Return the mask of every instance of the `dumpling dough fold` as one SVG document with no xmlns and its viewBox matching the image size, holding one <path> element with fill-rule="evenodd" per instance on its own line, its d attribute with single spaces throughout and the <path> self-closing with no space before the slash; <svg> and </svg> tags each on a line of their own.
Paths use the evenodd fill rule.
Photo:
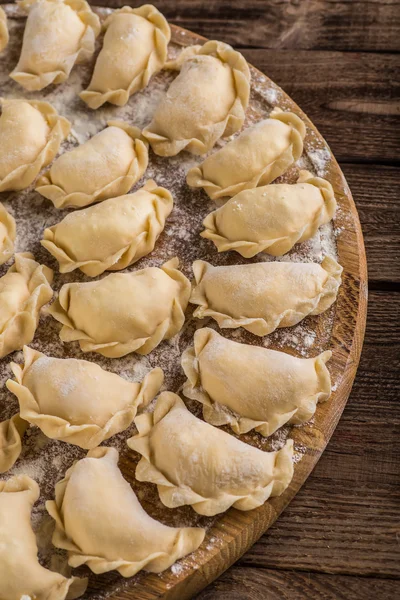
<svg viewBox="0 0 400 600">
<path fill-rule="evenodd" d="M 98 16 L 93 13 L 88 3 L 83 0 L 23 0 L 16 3 L 28 11 L 21 53 L 18 64 L 10 74 L 11 78 L 30 91 L 38 91 L 51 84 L 58 84 L 67 80 L 75 63 L 80 63 L 89 60 L 94 51 L 96 38 L 100 32 L 100 22 Z"/>
<path fill-rule="evenodd" d="M 274 184 L 240 192 L 221 207 L 207 216 L 203 222 L 205 229 L 200 236 L 213 241 L 219 252 L 234 250 L 246 258 L 251 258 L 261 252 L 276 256 L 286 254 L 296 244 L 309 239 L 315 235 L 319 227 L 332 219 L 336 209 L 336 202 L 331 184 L 327 181 L 318 177 L 314 177 L 308 171 L 301 171 L 297 184 Z"/>
<path fill-rule="evenodd" d="M 264 436 L 269 436 L 286 423 L 297 425 L 306 422 L 314 415 L 317 403 L 328 399 L 331 391 L 330 375 L 325 363 L 330 359 L 332 352 L 326 351 L 314 358 L 297 358 L 286 353 L 231 341 L 223 337 L 210 328 L 203 328 L 196 331 L 194 338 L 194 347 L 189 348 L 182 354 L 182 366 L 188 379 L 183 388 L 184 395 L 203 404 L 203 416 L 206 421 L 215 426 L 230 425 L 235 433 L 242 434 L 254 429 Z"/>
<path fill-rule="evenodd" d="M 341 281 L 342 268 L 332 257 L 325 257 L 321 264 L 313 263 L 278 262 L 266 262 L 240 265 L 215 267 L 204 261 L 198 260 L 193 263 L 196 286 L 191 294 L 190 302 L 199 305 L 193 315 L 198 318 L 213 317 L 221 328 L 233 328 L 242 327 L 256 335 L 263 336 L 273 332 L 276 328 L 293 326 L 309 315 L 317 315 L 327 310 L 335 301 Z"/>
<path fill-rule="evenodd" d="M 179 68 L 180 72 L 157 107 L 151 123 L 143 131 L 143 135 L 148 139 L 154 152 L 162 156 L 173 156 L 184 150 L 197 154 L 204 154 L 210 150 L 219 138 L 231 135 L 242 127 L 249 100 L 250 84 L 250 72 L 246 61 L 242 55 L 223 42 L 210 41 L 201 46 L 189 47 L 184 50 L 175 62 L 166 64 L 169 68 Z"/>
<path fill-rule="evenodd" d="M 14 250 L 14 243 L 16 236 L 16 226 L 14 218 L 12 216 L 6 209 L 2 203 L 0 203 L 0 264 L 6 263 L 13 254 Z"/>
<path fill-rule="evenodd" d="M 148 152 L 146 144 L 140 139 L 141 134 L 139 129 L 118 121 L 109 121 L 107 127 L 83 144 L 60 156 L 46 173 L 39 179 L 36 191 L 53 202 L 55 208 L 76 207 L 83 207 L 102 200 L 126 194 L 145 172 L 148 162 Z"/>
<path fill-rule="evenodd" d="M 49 164 L 57 154 L 61 143 L 67 136 L 70 130 L 70 122 L 58 115 L 56 111 L 48 102 L 17 99 L 0 99 L 2 110 L 0 121 L 0 192 L 25 189 L 34 181 L 41 169 Z"/>
<path fill-rule="evenodd" d="M 204 540 L 205 530 L 198 528 L 177 528 L 164 525 L 150 517 L 141 506 L 134 492 L 127 481 L 123 477 L 118 467 L 118 451 L 114 448 L 99 447 L 89 452 L 86 457 L 78 461 L 68 470 L 64 479 L 56 484 L 56 500 L 46 502 L 46 508 L 57 524 L 53 536 L 53 545 L 68 551 L 70 566 L 75 567 L 85 564 L 97 575 L 116 569 L 123 577 L 131 577 L 142 569 L 155 573 L 160 573 L 169 567 L 177 560 L 196 550 Z"/>
<path fill-rule="evenodd" d="M 231 435 L 204 422 L 189 412 L 180 398 L 172 392 L 164 392 L 159 396 L 154 412 L 141 415 L 134 420 L 140 434 L 128 439 L 128 446 L 142 455 L 135 474 L 136 479 L 157 484 L 160 499 L 169 509 L 184 505 L 192 505 L 193 509 L 200 514 L 210 516 L 223 512 L 232 506 L 240 510 L 247 511 L 262 505 L 269 497 L 281 495 L 293 477 L 293 443 L 290 439 L 279 452 L 264 452 L 241 441 Z"/>
<path fill-rule="evenodd" d="M 233 196 L 244 190 L 268 184 L 284 173 L 303 153 L 303 142 L 306 132 L 305 124 L 298 116 L 291 112 L 283 112 L 276 107 L 267 119 L 261 121 L 246 129 L 236 138 L 219 150 L 205 159 L 199 166 L 194 167 L 187 172 L 187 184 L 192 187 L 202 187 L 212 200 L 228 196 Z"/>
<path fill-rule="evenodd" d="M 49 268 L 36 262 L 30 253 L 15 254 L 15 262 L 0 280 L 0 304 L 2 308 L 0 316 L 0 359 L 15 350 L 21 350 L 24 344 L 29 344 L 33 339 L 38 323 L 40 309 L 54 296 L 50 285 L 53 278 L 53 271 Z"/>
<path fill-rule="evenodd" d="M 39 600 L 67 600 L 77 598 L 86 591 L 88 580 L 74 577 L 68 579 L 58 573 L 46 569 L 40 565 L 37 556 L 38 549 L 35 535 L 31 526 L 31 511 L 34 504 L 39 499 L 39 488 L 36 482 L 26 475 L 17 475 L 5 481 L 0 481 L 0 529 L 1 533 L 0 556 L 0 596 L 2 600 L 18 600 L 28 598 Z"/>
<path fill-rule="evenodd" d="M 125 105 L 131 95 L 147 86 L 152 75 L 162 69 L 167 57 L 167 48 L 170 37 L 170 28 L 164 16 L 152 5 L 147 4 L 137 8 L 126 6 L 113 12 L 105 21 L 103 27 L 106 31 L 102 49 L 97 59 L 92 79 L 87 89 L 80 93 L 80 97 L 93 109 L 97 109 L 106 102 L 121 106 Z"/>
<path fill-rule="evenodd" d="M 138 271 L 112 274 L 98 281 L 66 284 L 61 288 L 58 298 L 47 311 L 63 325 L 59 336 L 63 342 L 79 340 L 82 352 L 94 351 L 111 358 L 117 358 L 134 351 L 140 354 L 149 354 L 162 340 L 169 339 L 179 332 L 184 323 L 185 317 L 184 313 L 190 296 L 190 281 L 178 270 L 179 262 L 175 257 L 160 267 L 149 267 Z"/>
<path fill-rule="evenodd" d="M 0 5 L 0 52 L 5 49 L 7 45 L 9 40 L 9 36 L 7 22 L 7 17 L 4 11 Z"/>
<path fill-rule="evenodd" d="M 141 189 L 134 193 L 106 200 L 101 203 L 83 210 L 70 213 L 59 223 L 45 230 L 41 244 L 58 260 L 61 273 L 70 272 L 78 268 L 88 276 L 93 277 L 101 274 L 106 270 L 116 271 L 124 269 L 152 251 L 160 234 L 164 228 L 166 219 L 172 211 L 173 199 L 169 191 L 159 186 L 150 179 Z"/>
<path fill-rule="evenodd" d="M 0 423 L 0 473 L 3 473 L 9 470 L 15 463 L 20 455 L 22 447 L 22 443 L 21 439 L 29 424 L 21 418 L 18 413 L 11 418 Z"/>
<path fill-rule="evenodd" d="M 83 360 L 52 358 L 26 346 L 24 346 L 24 365 L 10 364 L 16 380 L 9 379 L 6 384 L 9 390 L 17 396 L 20 406 L 21 416 L 28 422 L 38 426 L 47 437 L 75 444 L 85 449 L 94 448 L 117 433 L 128 428 L 137 414 L 137 409 L 146 405 L 156 396 L 163 382 L 163 371 L 157 368 L 149 372 L 140 383 L 128 381 L 113 373 L 104 370 L 95 363 Z"/>
</svg>

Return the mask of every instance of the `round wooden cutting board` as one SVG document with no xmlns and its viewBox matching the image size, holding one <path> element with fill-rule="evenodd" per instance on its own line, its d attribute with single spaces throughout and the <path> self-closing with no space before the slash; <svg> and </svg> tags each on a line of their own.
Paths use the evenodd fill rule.
<svg viewBox="0 0 400 600">
<path fill-rule="evenodd" d="M 285 427 L 284 434 L 294 440 L 296 462 L 293 480 L 283 495 L 267 502 L 259 508 L 246 513 L 233 509 L 213 519 L 194 517 L 190 506 L 174 512 L 160 505 L 153 485 L 136 483 L 134 473 L 138 458 L 126 448 L 125 440 L 132 434 L 133 428 L 108 440 L 107 445 L 116 445 L 121 452 L 120 466 L 147 511 L 167 524 L 181 525 L 196 524 L 207 527 L 206 538 L 200 549 L 160 575 L 142 572 L 127 581 L 116 573 L 99 576 L 90 575 L 90 584 L 84 599 L 145 600 L 183 600 L 191 598 L 237 560 L 272 524 L 302 486 L 323 452 L 338 422 L 347 400 L 356 374 L 365 330 L 367 295 L 367 274 L 364 244 L 356 207 L 342 172 L 323 137 L 297 105 L 264 74 L 251 66 L 252 92 L 245 126 L 267 115 L 274 106 L 295 112 L 307 125 L 304 157 L 280 180 L 294 182 L 300 166 L 308 169 L 331 182 L 339 205 L 336 217 L 313 241 L 299 245 L 284 260 L 321 260 L 323 253 L 336 254 L 343 269 L 343 278 L 336 304 L 323 315 L 307 318 L 301 326 L 281 330 L 264 339 L 240 332 L 222 330 L 225 337 L 286 351 L 302 356 L 313 356 L 327 348 L 334 353 L 328 365 L 334 389 L 331 398 L 318 406 L 313 421 L 300 427 Z M 5 5 L 10 24 L 11 36 L 10 46 L 2 56 L 0 67 L 0 96 L 42 98 L 53 103 L 72 123 L 72 137 L 64 146 L 64 150 L 83 141 L 100 129 L 111 116 L 128 120 L 141 128 L 147 123 L 156 103 L 175 75 L 161 73 L 152 80 L 148 89 L 135 95 L 124 109 L 109 107 L 93 112 L 86 108 L 76 94 L 87 85 L 94 63 L 75 67 L 68 82 L 30 95 L 8 78 L 8 73 L 18 60 L 24 23 L 23 13 L 14 5 Z M 215 207 L 202 191 L 192 190 L 184 183 L 186 169 L 202 160 L 184 153 L 169 160 L 152 155 L 148 172 L 135 188 L 151 177 L 172 191 L 176 203 L 172 218 L 153 253 L 132 268 L 162 263 L 168 257 L 179 255 L 184 273 L 191 278 L 190 265 L 195 258 L 207 259 L 214 264 L 233 264 L 247 262 L 234 252 L 217 255 L 212 243 L 199 238 L 203 217 Z M 175 343 L 164 342 L 142 362 L 133 354 L 120 360 L 105 359 L 96 355 L 82 355 L 74 345 L 63 346 L 58 339 L 58 327 L 50 318 L 42 319 L 32 346 L 48 354 L 62 357 L 77 356 L 98 362 L 105 368 L 126 375 L 142 375 L 144 369 L 159 365 L 165 370 L 167 388 L 178 392 L 184 378 L 179 366 L 179 356 L 192 341 L 196 323 L 191 317 L 193 307 L 188 308 L 186 327 Z M 43 501 L 52 497 L 55 482 L 61 478 L 66 468 L 86 453 L 67 444 L 42 439 L 40 432 L 32 431 L 17 466 L 4 476 L 25 472 L 38 480 L 43 495 L 37 510 L 36 530 L 39 537 L 48 525 L 42 512 Z M 0 199 L 17 219 L 17 251 L 31 250 L 37 259 L 56 270 L 55 290 L 66 282 L 86 279 L 80 274 L 60 276 L 55 261 L 39 246 L 40 234 L 44 227 L 59 221 L 66 214 L 51 207 L 31 189 L 21 193 L 0 194 Z M 205 38 L 172 25 L 171 55 L 176 55 L 180 47 L 204 42 Z M 254 433 L 241 436 L 244 441 L 267 450 L 284 442 L 281 431 L 269 441 Z M 8 365 L 15 355 L 2 360 L 1 377 L 2 384 L 9 376 Z M 39 546 L 44 564 L 50 564 L 45 546 L 51 546 L 49 536 Z M 104 19 L 110 9 L 93 9 Z M 0 399 L 0 421 L 7 410 Z M 10 411 L 15 411 L 15 400 L 8 396 Z M 89 574 L 87 569 L 78 569 L 74 574 Z M 272 259 L 259 255 L 252 262 Z M 47 463 L 39 462 L 45 452 Z"/>
</svg>

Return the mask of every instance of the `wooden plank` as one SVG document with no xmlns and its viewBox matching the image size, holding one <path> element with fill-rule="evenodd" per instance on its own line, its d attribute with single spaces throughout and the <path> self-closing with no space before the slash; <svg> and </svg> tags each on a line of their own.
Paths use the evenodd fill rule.
<svg viewBox="0 0 400 600">
<path fill-rule="evenodd" d="M 221 0 L 210 2 L 199 0 L 165 0 L 157 6 L 172 23 L 192 30 L 211 39 L 219 39 L 239 47 L 249 47 L 283 49 L 311 49 L 381 51 L 387 52 L 400 50 L 400 3 L 395 0 L 344 0 L 336 2 L 329 0 L 310 0 L 299 2 L 283 2 L 279 0 L 248 0 L 244 2 L 237 0 Z M 111 0 L 98 0 L 92 4 L 106 6 L 141 5 L 141 1 Z"/>
<path fill-rule="evenodd" d="M 323 134 L 339 163 L 347 162 L 387 163 L 400 164 L 400 140 L 398 120 L 400 112 L 400 83 L 396 74 L 400 69 L 400 55 L 385 55 L 361 53 L 289 51 L 261 50 L 249 50 L 242 50 L 247 60 L 278 84 L 297 103 Z"/>
<path fill-rule="evenodd" d="M 396 580 L 342 576 L 335 576 L 324 574 L 308 573 L 239 567 L 233 567 L 197 596 L 195 600 L 372 600 L 376 598 L 380 600 L 392 600 L 400 595 L 400 582 Z"/>
</svg>

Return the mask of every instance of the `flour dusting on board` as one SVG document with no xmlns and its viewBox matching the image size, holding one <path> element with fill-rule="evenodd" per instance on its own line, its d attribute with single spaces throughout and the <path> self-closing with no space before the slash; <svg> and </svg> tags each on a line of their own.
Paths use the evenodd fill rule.
<svg viewBox="0 0 400 600">
<path fill-rule="evenodd" d="M 199 236 L 204 218 L 215 206 L 202 191 L 189 188 L 185 181 L 187 171 L 203 159 L 186 153 L 168 159 L 159 157 L 150 152 L 150 163 L 145 175 L 132 191 L 138 190 L 149 177 L 172 191 L 175 206 L 153 252 L 128 270 L 134 270 L 153 265 L 158 266 L 174 256 L 179 256 L 184 274 L 192 279 L 191 265 L 194 259 L 204 259 L 215 265 L 243 264 L 247 262 L 278 260 L 321 262 L 325 254 L 336 258 L 335 232 L 331 224 L 323 226 L 311 240 L 297 246 L 287 255 L 276 259 L 262 254 L 248 261 L 235 252 L 217 254 L 212 243 Z M 165 72 L 155 75 L 147 89 L 134 95 L 126 106 L 121 108 L 107 105 L 96 111 L 89 110 L 77 95 L 90 81 L 93 64 L 75 66 L 67 83 L 57 86 L 51 86 L 38 93 L 28 93 L 9 78 L 8 74 L 18 61 L 24 24 L 17 7 L 7 8 L 9 19 L 10 43 L 0 60 L 0 79 L 1 95 L 6 98 L 22 97 L 47 100 L 72 123 L 71 134 L 61 148 L 61 153 L 85 141 L 104 128 L 108 120 L 118 118 L 142 128 L 150 122 L 156 106 L 176 73 Z M 154 367 L 160 366 L 166 375 L 163 389 L 179 391 L 185 379 L 180 364 L 180 355 L 192 342 L 195 329 L 204 325 L 216 327 L 212 320 L 198 321 L 192 317 L 193 307 L 189 306 L 185 325 L 178 336 L 161 344 L 148 356 L 129 355 L 120 359 L 108 359 L 96 354 L 82 354 L 77 343 L 62 344 L 58 338 L 59 324 L 50 317 L 42 316 L 32 347 L 48 355 L 62 358 L 75 357 L 93 361 L 127 379 L 139 381 Z M 38 540 L 41 563 L 65 574 L 69 573 L 65 554 L 54 549 L 51 544 L 52 522 L 45 510 L 45 501 L 54 497 L 54 487 L 74 461 L 87 454 L 78 447 L 46 438 L 38 428 L 31 426 L 25 434 L 21 456 L 15 465 L 3 478 L 16 474 L 25 473 L 37 481 L 42 493 L 33 510 L 33 524 Z M 40 245 L 43 230 L 61 220 L 69 212 L 56 209 L 30 187 L 25 191 L 0 194 L 0 199 L 17 221 L 16 252 L 31 251 L 37 260 L 55 269 L 54 289 L 57 293 L 63 283 L 89 280 L 80 271 L 60 276 L 57 263 Z M 189 506 L 171 510 L 161 504 L 154 486 L 134 480 L 134 470 L 139 457 L 127 448 L 126 439 L 136 432 L 133 424 L 128 430 L 113 437 L 104 444 L 116 447 L 128 460 L 122 461 L 123 474 L 130 482 L 145 510 L 164 523 L 175 526 L 200 525 L 210 530 L 202 547 L 194 555 L 181 560 L 170 569 L 177 578 L 196 566 L 196 559 L 202 552 L 211 553 L 220 541 L 210 531 L 216 518 L 199 517 Z M 223 331 L 223 335 L 234 340 L 286 351 L 299 356 L 314 356 L 329 346 L 334 314 L 334 306 L 320 317 L 309 317 L 296 327 L 280 330 L 261 339 L 241 329 Z M 266 117 L 275 105 L 287 110 L 287 99 L 276 86 L 252 69 L 252 95 L 245 127 Z M 332 158 L 329 149 L 310 132 L 306 141 L 306 154 L 279 181 L 296 182 L 300 168 L 305 168 L 319 176 L 324 176 Z M 84 567 L 73 573 L 89 575 L 90 585 L 84 598 L 100 599 L 141 581 L 143 574 L 125 580 L 116 572 L 95 576 Z M 22 352 L 17 352 L 1 361 L 0 380 L 2 391 L 0 402 L 0 421 L 18 412 L 17 400 L 5 388 L 5 382 L 11 375 L 10 360 L 22 363 Z M 242 436 L 243 441 L 266 451 L 279 449 L 292 434 L 291 427 L 285 426 L 267 440 L 254 432 Z M 188 408 L 197 415 L 201 416 L 201 404 L 184 399 Z M 307 448 L 295 443 L 295 462 L 300 461 Z M 185 32 L 177 32 L 174 39 L 185 43 Z M 170 50 L 171 57 L 176 55 L 179 47 L 172 43 Z M 1 267 L 0 276 L 10 267 L 9 263 Z M 106 15 L 110 11 L 104 8 L 99 14 Z"/>
</svg>

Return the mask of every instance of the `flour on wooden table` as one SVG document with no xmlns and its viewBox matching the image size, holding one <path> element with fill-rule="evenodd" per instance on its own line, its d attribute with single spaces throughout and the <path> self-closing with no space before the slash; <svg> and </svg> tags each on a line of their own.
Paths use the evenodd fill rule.
<svg viewBox="0 0 400 600">
<path fill-rule="evenodd" d="M 191 263 L 196 259 L 206 260 L 215 265 L 243 264 L 249 262 L 280 260 L 320 262 L 325 255 L 336 257 L 336 246 L 333 226 L 329 224 L 322 227 L 312 239 L 297 246 L 287 255 L 276 259 L 264 254 L 248 261 L 235 252 L 217 254 L 212 243 L 199 236 L 204 218 L 215 206 L 203 191 L 189 188 L 185 181 L 187 171 L 203 159 L 184 152 L 177 157 L 161 158 L 150 152 L 150 161 L 146 174 L 133 190 L 138 190 L 149 177 L 171 191 L 176 204 L 153 253 L 127 270 L 134 270 L 152 265 L 159 266 L 173 256 L 179 256 L 184 274 L 192 279 Z M 7 76 L 19 59 L 24 21 L 15 17 L 21 14 L 17 6 L 7 8 L 10 30 L 10 43 L 0 60 L 0 94 L 6 98 L 44 99 L 52 103 L 60 113 L 71 121 L 72 132 L 62 146 L 61 153 L 83 142 L 104 128 L 109 119 L 124 120 L 141 128 L 149 123 L 156 107 L 176 73 L 164 72 L 155 76 L 147 89 L 134 95 L 125 107 L 105 106 L 96 111 L 90 111 L 77 95 L 90 81 L 93 64 L 75 66 L 68 81 L 36 93 L 27 92 Z M 193 306 L 189 306 L 185 326 L 174 339 L 162 343 L 150 355 L 142 357 L 132 354 L 120 359 L 108 359 L 94 353 L 83 355 L 77 343 L 61 344 L 58 335 L 60 325 L 49 316 L 42 316 L 32 347 L 50 356 L 83 358 L 95 362 L 127 379 L 138 381 L 155 366 L 163 368 L 165 375 L 164 389 L 179 391 L 185 379 L 180 364 L 180 355 L 192 342 L 195 329 L 204 325 L 215 327 L 215 323 L 207 318 L 202 321 L 192 318 Z M 33 523 L 38 539 L 41 562 L 67 575 L 66 555 L 51 546 L 52 521 L 44 509 L 45 501 L 54 497 L 54 487 L 74 461 L 86 455 L 85 451 L 73 445 L 48 439 L 38 428 L 30 426 L 24 438 L 22 455 L 15 465 L 3 478 L 16 474 L 25 473 L 37 481 L 41 489 L 41 496 L 33 510 Z M 89 280 L 79 270 L 63 276 L 59 274 L 56 261 L 39 245 L 43 230 L 61 220 L 69 211 L 56 209 L 30 187 L 25 191 L 0 194 L 0 199 L 17 221 L 16 252 L 32 251 L 36 259 L 55 269 L 54 289 L 57 293 L 63 283 Z M 264 338 L 259 338 L 241 329 L 223 331 L 223 335 L 234 340 L 286 351 L 301 356 L 314 356 L 329 347 L 334 311 L 334 307 L 319 317 L 309 317 L 296 327 L 279 330 Z M 177 526 L 200 525 L 210 529 L 216 518 L 199 517 L 189 506 L 173 510 L 165 508 L 159 501 L 155 486 L 134 480 L 134 469 L 139 457 L 127 448 L 125 440 L 136 432 L 133 424 L 128 430 L 115 436 L 104 444 L 114 446 L 131 460 L 124 462 L 124 475 L 131 483 L 145 509 L 154 517 L 167 524 Z M 252 83 L 251 104 L 247 113 L 246 126 L 265 118 L 275 106 L 287 109 L 287 101 L 278 88 L 252 68 Z M 330 161 L 330 151 L 310 134 L 306 154 L 279 181 L 296 182 L 300 168 L 305 168 L 322 177 Z M 99 599 L 140 581 L 143 573 L 126 580 L 114 572 L 99 576 L 90 575 L 90 587 L 84 598 Z M 17 352 L 1 360 L 0 371 L 0 421 L 18 411 L 18 403 L 3 385 L 11 375 L 9 361 L 22 362 L 22 352 Z M 286 425 L 267 440 L 254 432 L 244 435 L 242 440 L 264 450 L 276 450 L 282 447 L 292 430 Z M 196 562 L 196 556 L 182 559 L 171 571 L 177 577 Z M 201 416 L 201 404 L 184 399 L 188 408 L 197 415 Z M 203 552 L 207 552 L 219 541 L 211 535 L 206 540 Z M 306 449 L 295 444 L 295 462 L 301 459 Z M 175 57 L 180 47 L 171 44 L 170 54 Z M 186 32 L 179 32 L 175 38 L 185 43 Z M 11 262 L 0 268 L 0 275 L 4 274 Z M 87 568 L 81 568 L 74 573 L 89 574 Z M 104 8 L 99 14 L 108 15 L 110 10 Z"/>
</svg>

